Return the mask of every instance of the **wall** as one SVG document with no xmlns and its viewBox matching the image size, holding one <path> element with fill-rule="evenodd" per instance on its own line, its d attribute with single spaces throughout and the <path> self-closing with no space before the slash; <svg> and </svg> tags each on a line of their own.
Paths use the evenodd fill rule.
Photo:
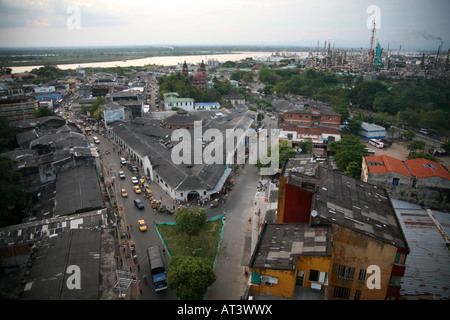
<svg viewBox="0 0 450 320">
<path fill-rule="evenodd" d="M 427 207 L 440 210 L 450 210 L 450 203 L 448 200 L 450 197 L 450 181 L 439 177 L 417 178 L 411 178 L 392 172 L 380 174 L 366 174 L 363 161 L 362 180 L 382 188 L 386 189 L 390 197 L 396 199 L 415 203 Z M 394 179 L 398 179 L 397 185 L 392 184 Z"/>
<path fill-rule="evenodd" d="M 312 283 L 321 284 L 322 291 L 326 288 L 323 286 L 327 285 L 331 266 L 331 257 L 326 257 L 304 256 L 298 256 L 297 265 L 297 270 L 304 270 L 305 272 L 303 284 L 303 287 L 310 288 Z M 327 275 L 323 282 L 315 281 L 310 281 L 310 276 L 311 270 L 323 272 L 327 274 Z"/>
<path fill-rule="evenodd" d="M 269 276 L 274 277 L 278 279 L 278 283 L 271 286 L 268 286 L 263 283 L 262 282 L 260 286 L 253 284 L 250 287 L 250 291 L 253 292 L 263 294 L 268 294 L 280 297 L 287 298 L 293 298 L 295 279 L 296 270 L 287 270 L 257 269 L 252 269 L 252 273 L 258 273 Z"/>
<path fill-rule="evenodd" d="M 288 184 L 282 187 L 280 182 L 279 195 L 280 193 L 281 197 L 279 204 L 279 213 L 281 210 L 281 214 L 277 215 L 277 223 L 290 223 L 301 222 L 308 223 L 310 219 L 310 216 L 313 198 L 313 193 L 297 187 Z"/>
<path fill-rule="evenodd" d="M 334 297 L 334 286 L 350 288 L 350 293 L 349 300 L 353 300 L 355 296 L 356 290 L 361 290 L 360 300 L 385 300 L 390 279 L 392 268 L 397 251 L 396 247 L 367 236 L 333 224 L 332 231 L 332 237 L 333 249 L 332 260 L 333 264 L 331 270 L 329 278 L 329 300 L 340 300 L 340 298 Z M 372 289 L 367 288 L 366 284 L 367 278 L 371 275 L 367 273 L 364 281 L 359 281 L 358 277 L 361 269 L 366 269 L 371 265 L 377 265 L 380 269 L 380 279 L 381 289 Z M 354 275 L 352 280 L 341 278 L 337 276 L 337 265 L 349 266 L 355 268 Z"/>
</svg>

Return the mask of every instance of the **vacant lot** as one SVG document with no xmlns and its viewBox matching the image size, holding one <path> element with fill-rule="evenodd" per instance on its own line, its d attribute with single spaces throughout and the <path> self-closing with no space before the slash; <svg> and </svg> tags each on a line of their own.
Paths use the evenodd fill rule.
<svg viewBox="0 0 450 320">
<path fill-rule="evenodd" d="M 375 155 L 377 156 L 381 156 L 383 154 L 402 160 L 406 160 L 408 156 L 410 151 L 407 149 L 407 145 L 411 142 L 402 141 L 400 140 L 395 142 L 394 142 L 391 147 L 382 149 L 378 149 L 368 144 L 368 142 L 364 141 L 365 144 L 370 148 L 375 151 Z M 439 162 L 447 166 L 450 166 L 450 156 L 444 156 L 440 157 L 436 157 L 441 161 Z M 429 149 L 428 148 L 428 145 L 427 145 L 425 150 Z"/>
</svg>

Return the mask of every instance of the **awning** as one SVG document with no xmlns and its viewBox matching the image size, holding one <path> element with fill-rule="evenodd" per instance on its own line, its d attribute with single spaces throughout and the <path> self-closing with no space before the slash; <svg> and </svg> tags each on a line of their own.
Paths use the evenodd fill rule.
<svg viewBox="0 0 450 320">
<path fill-rule="evenodd" d="M 213 193 L 215 192 L 219 192 L 222 188 L 225 182 L 229 176 L 232 170 L 232 168 L 230 168 L 226 167 L 221 177 L 215 187 L 211 192 Z"/>
</svg>

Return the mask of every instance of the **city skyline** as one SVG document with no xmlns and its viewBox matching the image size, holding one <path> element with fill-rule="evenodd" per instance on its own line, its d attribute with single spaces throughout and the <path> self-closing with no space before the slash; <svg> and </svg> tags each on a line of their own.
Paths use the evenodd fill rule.
<svg viewBox="0 0 450 320">
<path fill-rule="evenodd" d="M 196 0 L 188 2 L 179 0 L 153 1 L 130 0 L 125 2 L 117 0 L 56 0 L 24 1 L 0 0 L 0 47 L 128 46 L 155 45 L 217 45 L 260 44 L 301 46 L 316 48 L 318 40 L 323 48 L 324 40 L 337 47 L 370 47 L 371 21 L 377 22 L 375 35 L 382 47 L 397 50 L 401 45 L 403 49 L 435 50 L 442 44 L 441 52 L 446 52 L 449 47 L 445 39 L 450 39 L 450 24 L 447 15 L 450 10 L 450 3 L 446 0 L 433 0 L 428 2 L 421 0 L 405 1 L 341 0 L 337 1 L 325 0 L 311 1 L 289 0 L 268 1 L 264 0 Z"/>
</svg>

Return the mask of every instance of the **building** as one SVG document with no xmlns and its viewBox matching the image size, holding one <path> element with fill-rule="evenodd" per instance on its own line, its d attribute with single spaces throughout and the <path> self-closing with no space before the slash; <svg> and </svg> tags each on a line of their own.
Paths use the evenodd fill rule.
<svg viewBox="0 0 450 320">
<path fill-rule="evenodd" d="M 392 201 L 403 230 L 410 246 L 410 253 L 408 256 L 406 272 L 401 282 L 400 299 L 405 300 L 446 300 L 450 299 L 450 294 L 448 285 L 450 282 L 450 257 L 449 253 L 450 243 L 449 235 L 450 217 L 448 213 L 423 208 L 419 205 L 408 202 L 393 199 Z"/>
<path fill-rule="evenodd" d="M 304 141 L 310 139 L 313 141 L 315 150 L 326 149 L 327 144 L 331 142 L 340 140 L 340 124 L 341 118 L 340 114 L 328 109 L 321 109 L 314 107 L 305 107 L 307 108 L 289 110 L 284 112 L 283 130 L 282 135 L 288 140 L 292 142 L 294 146 L 300 141 Z"/>
<path fill-rule="evenodd" d="M 401 160 L 385 155 L 379 156 L 368 156 L 363 158 L 361 180 L 387 190 L 391 198 L 415 203 L 425 207 L 428 207 L 440 210 L 450 210 L 450 205 L 448 200 L 450 197 L 450 173 L 444 166 L 431 160 L 422 159 Z"/>
<path fill-rule="evenodd" d="M 361 129 L 356 133 L 360 136 L 366 139 L 382 139 L 386 137 L 386 129 L 383 127 L 374 124 L 370 124 L 365 122 L 363 122 L 361 126 Z"/>
<path fill-rule="evenodd" d="M 207 81 L 206 68 L 204 63 L 203 60 L 198 71 L 193 75 L 192 80 L 192 84 L 196 87 L 202 89 L 206 89 L 207 85 Z"/>
<path fill-rule="evenodd" d="M 133 162 L 142 168 L 141 172 L 166 191 L 169 196 L 180 201 L 189 201 L 197 199 L 216 199 L 221 196 L 221 192 L 232 170 L 235 156 L 238 151 L 244 149 L 247 145 L 248 140 L 245 134 L 255 120 L 254 112 L 250 111 L 240 113 L 235 110 L 227 110 L 220 113 L 213 111 L 201 111 L 189 112 L 181 110 L 177 112 L 166 112 L 162 119 L 139 118 L 130 123 L 115 122 L 110 124 L 107 129 L 112 138 L 120 146 Z M 202 134 L 209 129 L 217 129 L 223 134 L 226 141 L 229 128 L 231 132 L 242 132 L 236 138 L 236 142 L 233 146 L 233 150 L 225 150 L 225 143 L 218 141 L 209 142 L 191 139 L 192 156 L 196 151 L 196 143 L 203 153 L 206 147 L 212 148 L 218 152 L 219 161 L 208 164 L 203 158 L 201 163 L 194 163 L 192 158 L 186 163 L 177 164 L 172 161 L 172 149 L 176 148 L 180 141 L 174 134 L 175 129 L 186 129 L 193 138 L 195 128 L 199 128 Z"/>
<path fill-rule="evenodd" d="M 280 175 L 278 210 L 276 224 L 263 227 L 259 241 L 253 253 L 250 265 L 252 273 L 252 284 L 250 291 L 275 295 L 285 298 L 291 298 L 296 286 L 304 287 L 322 291 L 324 299 L 335 300 L 373 300 L 398 299 L 400 294 L 400 284 L 405 271 L 405 261 L 410 250 L 388 195 L 384 190 L 331 170 L 316 162 L 302 158 L 287 161 Z M 372 266 L 378 267 L 379 289 L 373 289 L 367 285 Z M 265 275 L 269 276 L 268 281 L 263 281 Z M 289 163 L 294 161 L 301 165 Z"/>
<path fill-rule="evenodd" d="M 164 99 L 164 106 L 166 111 L 170 111 L 173 108 L 184 109 L 182 110 L 190 111 L 194 110 L 194 99 L 190 98 L 183 98 L 179 97 L 178 93 L 174 92 L 169 92 L 171 93 L 166 93 L 163 95 Z"/>
<path fill-rule="evenodd" d="M 35 118 L 35 113 L 38 109 L 39 105 L 37 100 L 33 99 L 23 96 L 15 96 L 7 98 L 3 99 L 0 99 L 0 116 L 9 120 L 10 121 L 14 121 Z"/>
</svg>

